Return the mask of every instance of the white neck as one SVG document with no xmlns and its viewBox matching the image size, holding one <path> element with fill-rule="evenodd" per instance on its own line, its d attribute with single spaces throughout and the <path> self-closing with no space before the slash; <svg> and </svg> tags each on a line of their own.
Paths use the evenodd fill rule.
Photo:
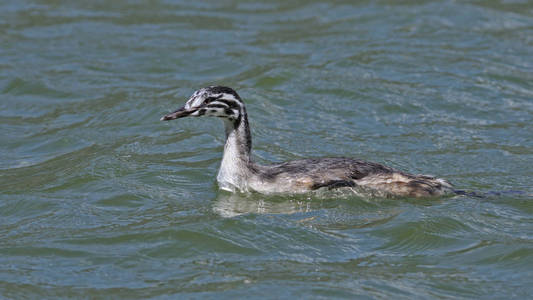
<svg viewBox="0 0 533 300">
<path fill-rule="evenodd" d="M 226 139 L 223 156 L 219 171 L 217 176 L 217 180 L 220 188 L 229 191 L 234 191 L 237 189 L 243 191 L 247 191 L 247 180 L 250 174 L 251 156 L 251 141 L 246 112 L 244 111 L 241 117 L 241 121 L 237 124 L 233 121 L 226 119 L 224 119 L 226 133 Z"/>
</svg>

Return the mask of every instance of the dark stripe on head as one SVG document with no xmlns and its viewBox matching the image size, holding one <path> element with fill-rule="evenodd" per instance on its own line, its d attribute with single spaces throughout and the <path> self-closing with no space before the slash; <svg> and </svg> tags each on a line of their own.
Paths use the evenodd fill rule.
<svg viewBox="0 0 533 300">
<path fill-rule="evenodd" d="M 228 106 L 227 105 L 219 104 L 211 104 L 206 107 L 211 108 L 220 108 L 227 109 Z"/>
<path fill-rule="evenodd" d="M 222 95 L 220 95 L 216 97 L 209 97 L 204 100 L 204 103 L 207 104 L 211 102 L 215 101 L 221 98 L 222 97 L 224 96 Z"/>
<path fill-rule="evenodd" d="M 218 99 L 218 102 L 224 103 L 228 105 L 231 108 L 240 109 L 241 107 L 241 106 L 238 102 L 231 100 L 222 99 Z"/>
<path fill-rule="evenodd" d="M 207 88 L 206 89 L 210 92 L 216 94 L 224 93 L 233 95 L 236 99 L 241 100 L 241 99 L 237 93 L 231 88 L 223 86 L 211 86 Z"/>
</svg>

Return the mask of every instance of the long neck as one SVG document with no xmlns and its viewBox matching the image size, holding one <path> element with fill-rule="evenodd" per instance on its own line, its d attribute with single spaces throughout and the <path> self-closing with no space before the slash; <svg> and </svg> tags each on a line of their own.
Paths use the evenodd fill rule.
<svg viewBox="0 0 533 300">
<path fill-rule="evenodd" d="M 217 179 L 219 184 L 222 189 L 233 191 L 237 188 L 241 190 L 246 190 L 246 180 L 250 173 L 250 168 L 253 164 L 251 157 L 251 136 L 246 113 L 246 109 L 242 108 L 238 119 L 234 120 L 224 119 L 226 135 L 226 139 L 223 156 Z"/>
</svg>

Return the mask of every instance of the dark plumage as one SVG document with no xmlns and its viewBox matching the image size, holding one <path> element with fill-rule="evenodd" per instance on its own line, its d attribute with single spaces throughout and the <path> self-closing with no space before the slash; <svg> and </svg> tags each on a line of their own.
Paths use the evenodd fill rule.
<svg viewBox="0 0 533 300">
<path fill-rule="evenodd" d="M 259 165 L 251 160 L 251 136 L 245 107 L 239 95 L 232 88 L 220 86 L 213 86 L 197 90 L 183 107 L 170 114 L 164 116 L 160 120 L 171 120 L 188 116 L 213 116 L 221 118 L 225 121 L 226 140 L 222 162 L 217 178 L 220 188 L 231 191 L 255 191 L 263 193 L 303 193 L 323 188 L 331 189 L 344 188 L 361 188 L 384 195 L 421 197 L 442 195 L 452 191 L 452 186 L 447 181 L 426 175 L 413 175 L 376 163 L 350 158 L 317 158 L 297 160 L 271 165 Z"/>
</svg>

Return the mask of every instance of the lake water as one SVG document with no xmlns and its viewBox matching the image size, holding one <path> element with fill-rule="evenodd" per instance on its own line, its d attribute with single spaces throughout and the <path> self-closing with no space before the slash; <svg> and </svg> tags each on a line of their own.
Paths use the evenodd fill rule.
<svg viewBox="0 0 533 300">
<path fill-rule="evenodd" d="M 2 0 L 0 10 L 0 299 L 80 298 L 145 299 L 264 297 L 268 298 L 525 298 L 533 293 L 533 8 L 531 1 L 315 1 L 44 1 Z M 292 196 L 234 195 L 218 190 L 215 179 L 225 138 L 220 120 L 206 118 L 159 122 L 160 116 L 181 106 L 194 90 L 214 83 L 234 87 L 247 104 L 257 161 L 264 162 L 326 156 L 348 156 L 379 162 L 413 173 L 434 174 L 452 181 L 458 189 L 480 193 L 486 197 L 460 196 L 429 200 L 338 197 L 334 195 Z M 493 191 L 522 191 L 497 194 Z"/>
</svg>

